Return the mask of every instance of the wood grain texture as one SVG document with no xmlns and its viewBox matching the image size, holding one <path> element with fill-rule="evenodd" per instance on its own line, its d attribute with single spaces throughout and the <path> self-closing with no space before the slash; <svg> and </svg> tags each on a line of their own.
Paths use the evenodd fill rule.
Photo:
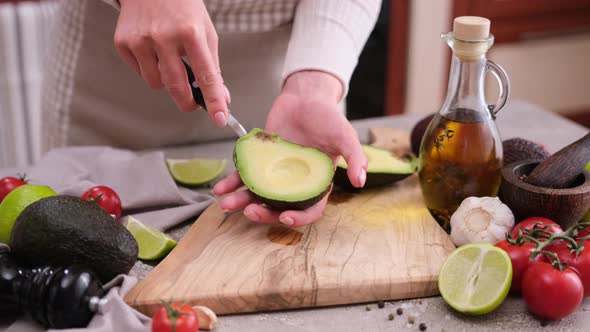
<svg viewBox="0 0 590 332">
<path fill-rule="evenodd" d="M 580 176 L 588 162 L 590 162 L 590 132 L 578 140 L 568 145 L 543 161 L 531 171 L 526 180 L 529 183 L 541 187 L 558 189 L 571 187 L 575 180 Z"/>
<path fill-rule="evenodd" d="M 250 222 L 240 213 L 224 214 L 216 203 L 208 208 L 191 227 L 174 250 L 125 296 L 125 302 L 147 315 L 151 315 L 160 305 L 160 300 L 183 301 L 193 305 L 205 305 L 219 314 L 239 313 L 357 303 L 370 301 L 430 296 L 438 293 L 436 280 L 440 266 L 454 247 L 447 235 L 437 224 L 424 206 L 416 174 L 388 188 L 354 193 L 334 191 L 322 219 L 311 225 L 295 229 L 288 229 L 275 225 L 267 225 Z"/>
<path fill-rule="evenodd" d="M 590 171 L 581 171 L 571 188 L 557 189 L 536 186 L 521 180 L 540 164 L 539 160 L 522 160 L 505 166 L 502 170 L 502 182 L 499 195 L 501 200 L 510 207 L 517 220 L 522 220 L 529 217 L 539 216 L 539 211 L 544 211 L 541 215 L 555 221 L 565 229 L 580 221 L 582 217 L 590 208 Z"/>
</svg>

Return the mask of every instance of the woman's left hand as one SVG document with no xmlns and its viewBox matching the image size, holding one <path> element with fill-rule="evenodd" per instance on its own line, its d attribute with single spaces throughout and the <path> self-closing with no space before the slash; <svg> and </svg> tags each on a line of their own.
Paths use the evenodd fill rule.
<svg viewBox="0 0 590 332">
<path fill-rule="evenodd" d="M 348 164 L 348 176 L 352 184 L 357 187 L 364 186 L 366 176 L 367 160 L 360 145 L 357 134 L 342 112 L 338 104 L 342 94 L 342 85 L 338 79 L 327 73 L 316 71 L 302 71 L 293 74 L 287 79 L 281 93 L 276 99 L 268 116 L 265 130 L 276 133 L 286 140 L 305 146 L 313 147 L 322 151 L 335 160 L 341 155 Z M 221 199 L 220 204 L 221 208 L 226 211 L 234 211 L 242 209 L 245 216 L 252 221 L 264 223 L 274 223 L 278 221 L 293 227 L 305 225 L 314 222 L 320 218 L 328 200 L 329 194 L 316 204 L 303 211 L 277 211 L 269 209 L 259 204 L 253 194 L 248 191 L 235 191 L 244 185 L 235 171 L 234 173 L 217 183 L 214 188 L 214 194 L 221 195 L 232 193 Z"/>
</svg>

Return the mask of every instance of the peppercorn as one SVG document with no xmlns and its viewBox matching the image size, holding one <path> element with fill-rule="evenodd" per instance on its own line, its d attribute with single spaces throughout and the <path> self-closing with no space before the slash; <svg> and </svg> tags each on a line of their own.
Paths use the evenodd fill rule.
<svg viewBox="0 0 590 332">
<path fill-rule="evenodd" d="M 409 315 L 408 318 L 408 322 L 409 324 L 413 324 L 415 323 L 415 319 L 413 315 Z"/>
<path fill-rule="evenodd" d="M 388 317 L 388 318 L 390 321 L 395 319 L 393 318 L 395 317 L 393 313 L 390 313 Z"/>
<path fill-rule="evenodd" d="M 398 308 L 396 311 L 396 312 L 398 315 L 402 315 L 403 313 L 403 309 L 402 308 Z"/>
<path fill-rule="evenodd" d="M 382 307 L 383 309 L 385 305 L 384 301 L 379 301 L 378 304 L 378 308 L 382 309 Z"/>
<path fill-rule="evenodd" d="M 371 311 L 371 308 L 368 306 L 366 306 L 366 311 Z"/>
<path fill-rule="evenodd" d="M 427 327 L 425 323 L 420 323 L 419 325 L 419 329 L 420 331 L 424 331 L 428 328 Z"/>
</svg>

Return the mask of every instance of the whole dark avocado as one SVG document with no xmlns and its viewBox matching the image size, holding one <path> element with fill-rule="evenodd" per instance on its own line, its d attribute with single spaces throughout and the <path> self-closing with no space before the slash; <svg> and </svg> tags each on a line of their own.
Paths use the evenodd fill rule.
<svg viewBox="0 0 590 332">
<path fill-rule="evenodd" d="M 42 265 L 63 266 L 78 265 L 92 269 L 96 272 L 101 282 L 106 283 L 119 274 L 126 274 L 130 271 L 137 259 L 138 251 L 138 244 L 129 231 L 112 217 L 96 203 L 83 200 L 78 197 L 59 195 L 42 199 L 26 207 L 16 220 L 11 236 L 11 250 L 15 258 L 31 265 Z"/>
<path fill-rule="evenodd" d="M 541 144 L 525 139 L 519 137 L 508 139 L 503 141 L 503 153 L 504 165 L 507 165 L 517 161 L 528 160 L 544 160 L 552 154 L 544 148 Z"/>
<path fill-rule="evenodd" d="M 412 129 L 410 135 L 410 141 L 411 149 L 415 156 L 419 155 L 420 144 L 428 126 L 433 118 L 437 113 L 433 113 L 426 116 L 417 122 Z"/>
</svg>

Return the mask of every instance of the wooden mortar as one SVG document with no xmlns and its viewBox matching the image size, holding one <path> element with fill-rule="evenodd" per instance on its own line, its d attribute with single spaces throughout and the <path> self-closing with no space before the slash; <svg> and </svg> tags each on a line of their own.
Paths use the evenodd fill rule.
<svg viewBox="0 0 590 332">
<path fill-rule="evenodd" d="M 587 164 L 590 160 L 590 132 L 583 137 L 560 150 L 540 163 L 527 177 L 526 182 L 536 186 L 550 188 L 566 188 L 571 187 L 574 182 L 582 172 Z"/>
<path fill-rule="evenodd" d="M 545 217 L 553 220 L 559 224 L 565 229 L 580 221 L 583 216 L 590 207 L 590 174 L 587 170 L 580 172 L 570 188 L 556 189 L 537 186 L 522 180 L 542 162 L 538 160 L 525 160 L 515 162 L 505 166 L 502 170 L 503 177 L 499 195 L 501 201 L 510 207 L 517 220 L 535 216 Z"/>
</svg>

